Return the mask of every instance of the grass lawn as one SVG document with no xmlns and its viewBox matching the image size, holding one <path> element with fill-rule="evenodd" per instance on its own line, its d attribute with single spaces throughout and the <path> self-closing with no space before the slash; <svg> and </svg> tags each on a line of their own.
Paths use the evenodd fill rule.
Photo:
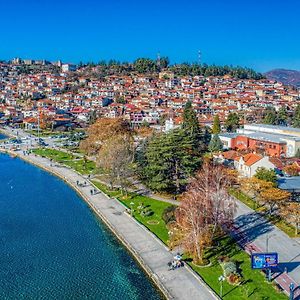
<svg viewBox="0 0 300 300">
<path fill-rule="evenodd" d="M 39 149 L 34 149 L 33 152 L 34 153 L 38 155 L 52 159 L 56 162 L 66 165 L 72 168 L 78 172 L 82 174 L 90 174 L 94 172 L 95 172 L 96 168 L 95 162 L 87 160 L 86 163 L 84 160 L 80 155 L 75 155 L 61 151 L 53 149 L 41 148 L 37 148 Z"/>
<path fill-rule="evenodd" d="M 250 197 L 245 194 L 239 190 L 237 189 L 232 188 L 230 189 L 229 190 L 229 194 L 233 196 L 249 207 L 254 210 L 256 210 L 257 206 L 256 202 Z"/>
<path fill-rule="evenodd" d="M 40 137 L 60 136 L 63 135 L 67 136 L 72 134 L 73 133 L 85 131 L 82 129 L 76 129 L 72 131 L 60 132 L 62 131 L 54 131 L 44 130 L 40 130 Z M 35 130 L 26 130 L 24 131 L 35 136 L 38 136 L 38 132 L 37 129 Z"/>
<path fill-rule="evenodd" d="M 133 217 L 147 228 L 166 244 L 167 244 L 168 240 L 168 231 L 166 227 L 165 223 L 162 219 L 162 214 L 165 208 L 172 204 L 160 201 L 144 196 L 139 195 L 134 193 L 129 193 L 127 198 L 118 190 L 111 190 L 105 185 L 96 181 L 92 182 L 101 190 L 109 196 L 116 198 L 127 207 L 133 209 Z M 140 214 L 138 207 L 142 203 L 144 207 L 149 207 L 153 212 L 153 214 L 149 216 L 144 216 Z"/>
<path fill-rule="evenodd" d="M 254 299 L 282 300 L 289 298 L 282 293 L 277 292 L 273 285 L 267 282 L 266 281 L 264 275 L 258 270 L 252 270 L 249 256 L 243 250 L 238 247 L 233 239 L 227 236 L 219 239 L 219 246 L 215 247 L 211 250 L 207 251 L 206 256 L 211 262 L 211 266 L 207 267 L 198 267 L 189 262 L 190 265 L 218 295 L 220 291 L 220 284 L 218 279 L 223 273 L 221 266 L 218 262 L 218 258 L 222 255 L 227 255 L 233 260 L 237 261 L 240 270 L 243 277 L 244 283 L 238 286 L 231 285 L 224 281 L 223 286 L 223 299 L 234 300 L 251 299 L 256 300 Z"/>
</svg>

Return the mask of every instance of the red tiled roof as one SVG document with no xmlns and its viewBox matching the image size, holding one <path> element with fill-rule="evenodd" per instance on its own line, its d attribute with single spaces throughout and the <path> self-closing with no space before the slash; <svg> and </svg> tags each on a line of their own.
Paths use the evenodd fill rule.
<svg viewBox="0 0 300 300">
<path fill-rule="evenodd" d="M 261 155 L 252 153 L 250 153 L 243 156 L 243 159 L 245 163 L 245 165 L 250 166 L 257 162 L 263 158 Z"/>
</svg>

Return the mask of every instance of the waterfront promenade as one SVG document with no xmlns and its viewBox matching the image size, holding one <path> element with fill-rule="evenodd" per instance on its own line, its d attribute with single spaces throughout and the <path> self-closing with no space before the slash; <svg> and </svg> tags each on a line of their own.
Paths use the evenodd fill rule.
<svg viewBox="0 0 300 300">
<path fill-rule="evenodd" d="M 187 267 L 177 269 L 170 271 L 166 264 L 173 259 L 174 253 L 170 252 L 164 244 L 145 228 L 134 220 L 126 211 L 125 207 L 117 201 L 108 197 L 99 191 L 95 195 L 91 195 L 90 190 L 95 187 L 83 176 L 70 169 L 51 162 L 46 158 L 39 157 L 32 154 L 24 156 L 23 151 L 13 152 L 20 157 L 60 177 L 73 187 L 118 237 L 122 242 L 132 253 L 141 264 L 152 279 L 161 289 L 167 298 L 184 300 L 197 299 L 209 300 L 218 298 L 205 283 Z M 80 186 L 76 185 L 78 181 L 82 183 L 86 182 L 86 185 Z"/>
</svg>

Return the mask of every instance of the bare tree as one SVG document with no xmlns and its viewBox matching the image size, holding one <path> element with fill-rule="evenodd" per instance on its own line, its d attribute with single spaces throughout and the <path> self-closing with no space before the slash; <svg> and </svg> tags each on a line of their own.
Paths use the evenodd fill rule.
<svg viewBox="0 0 300 300">
<path fill-rule="evenodd" d="M 214 166 L 210 164 L 205 164 L 188 186 L 187 192 L 184 195 L 179 206 L 176 211 L 176 223 L 172 230 L 171 243 L 171 247 L 179 244 L 183 246 L 187 252 L 191 253 L 196 263 L 203 263 L 203 254 L 205 247 L 211 244 L 216 234 L 216 230 L 223 226 L 231 224 L 236 208 L 235 200 L 228 194 L 227 190 L 231 182 L 225 169 L 220 166 Z"/>
<path fill-rule="evenodd" d="M 101 118 L 103 119 L 98 119 L 95 123 L 88 128 L 88 135 L 87 139 L 83 140 L 80 145 L 80 148 L 88 154 L 97 154 L 101 148 L 105 143 L 108 140 L 112 137 L 118 135 L 129 135 L 133 132 L 131 132 L 129 123 L 127 121 L 120 118 Z"/>
<path fill-rule="evenodd" d="M 106 141 L 102 146 L 98 153 L 97 160 L 98 166 L 102 168 L 105 172 L 109 179 L 111 187 L 117 185 L 121 187 L 121 189 L 127 192 L 128 183 L 129 183 L 128 179 L 132 174 L 132 165 L 134 157 L 134 151 L 133 140 L 131 136 L 126 134 L 120 134 L 107 139 Z"/>
</svg>

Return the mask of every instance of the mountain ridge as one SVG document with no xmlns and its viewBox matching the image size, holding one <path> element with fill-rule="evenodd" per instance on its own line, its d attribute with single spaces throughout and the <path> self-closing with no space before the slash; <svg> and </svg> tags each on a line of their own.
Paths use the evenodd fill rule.
<svg viewBox="0 0 300 300">
<path fill-rule="evenodd" d="M 275 80 L 281 82 L 286 85 L 291 85 L 296 87 L 300 87 L 300 71 L 296 70 L 292 70 L 288 69 L 279 68 L 267 72 L 263 74 L 270 80 Z"/>
</svg>

